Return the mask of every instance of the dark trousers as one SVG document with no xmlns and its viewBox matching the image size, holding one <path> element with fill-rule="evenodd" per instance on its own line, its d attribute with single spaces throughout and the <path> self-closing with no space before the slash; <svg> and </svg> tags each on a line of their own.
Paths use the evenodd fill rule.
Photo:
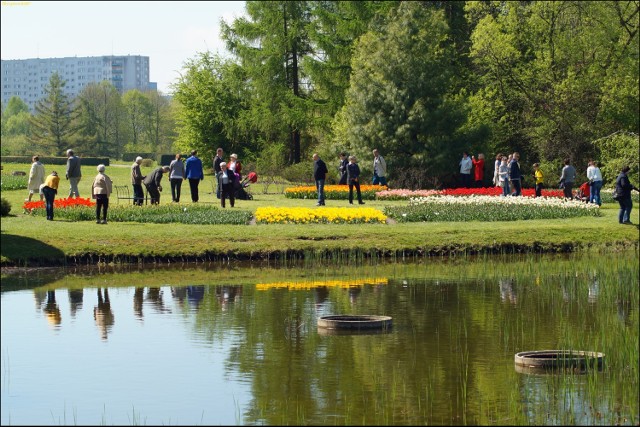
<svg viewBox="0 0 640 427">
<path fill-rule="evenodd" d="M 105 194 L 97 194 L 99 195 L 95 195 L 96 201 L 96 220 L 100 220 L 100 212 L 102 209 L 102 217 L 104 221 L 106 221 L 109 202 L 109 197 Z"/>
<path fill-rule="evenodd" d="M 535 186 L 535 193 L 536 197 L 541 197 L 542 195 L 542 190 L 544 186 L 543 183 L 536 183 Z"/>
<path fill-rule="evenodd" d="M 362 204 L 361 191 L 359 181 L 350 180 L 348 185 L 349 187 L 349 204 L 353 203 L 353 189 L 355 186 L 358 202 Z"/>
<path fill-rule="evenodd" d="M 143 191 L 142 184 L 132 184 L 134 196 L 133 203 L 135 205 L 142 206 L 144 198 L 144 193 Z"/>
<path fill-rule="evenodd" d="M 189 183 L 190 187 L 192 201 L 194 202 L 198 202 L 199 198 L 198 191 L 198 187 L 200 180 L 201 179 L 189 179 Z"/>
<path fill-rule="evenodd" d="M 42 191 L 44 195 L 45 200 L 46 216 L 48 220 L 53 220 L 53 210 L 54 202 L 57 191 L 47 186 L 45 186 Z"/>
<path fill-rule="evenodd" d="M 181 187 L 183 179 L 181 178 L 171 178 L 170 181 L 172 196 L 172 200 L 175 202 L 179 202 L 180 198 L 181 191 Z"/>
<path fill-rule="evenodd" d="M 150 202 L 152 205 L 155 204 L 159 204 L 160 202 L 160 193 L 158 187 L 155 185 L 146 185 L 147 191 L 150 198 Z"/>
<path fill-rule="evenodd" d="M 567 198 L 572 199 L 573 197 L 572 189 L 573 187 L 573 182 L 565 182 L 564 185 L 563 189 L 564 197 Z"/>
<path fill-rule="evenodd" d="M 471 174 L 467 174 L 461 173 L 461 183 L 462 187 L 467 188 L 471 188 Z"/>
<path fill-rule="evenodd" d="M 520 196 L 521 194 L 521 183 L 520 179 L 515 179 L 511 181 L 514 191 L 512 194 L 512 196 Z"/>
<path fill-rule="evenodd" d="M 629 222 L 631 218 L 631 213 L 633 205 L 631 196 L 629 196 L 617 199 L 620 207 L 618 218 L 620 223 Z"/>
<path fill-rule="evenodd" d="M 230 207 L 234 207 L 235 199 L 235 191 L 233 183 L 228 183 L 230 184 L 223 184 L 221 188 L 221 198 L 220 196 L 221 204 L 222 208 L 225 208 L 225 199 L 229 197 Z"/>
</svg>

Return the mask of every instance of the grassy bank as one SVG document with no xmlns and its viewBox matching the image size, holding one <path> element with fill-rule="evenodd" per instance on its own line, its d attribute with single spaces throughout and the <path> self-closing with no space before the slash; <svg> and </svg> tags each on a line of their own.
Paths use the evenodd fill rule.
<svg viewBox="0 0 640 427">
<path fill-rule="evenodd" d="M 43 217 L 25 215 L 21 208 L 27 190 L 3 191 L 2 196 L 12 204 L 11 216 L 2 218 L 1 259 L 2 266 L 30 266 L 108 263 L 171 262 L 229 259 L 255 259 L 314 256 L 400 256 L 405 255 L 430 256 L 477 253 L 548 252 L 571 252 L 589 250 L 615 250 L 627 247 L 638 247 L 639 233 L 637 225 L 619 225 L 617 221 L 618 205 L 604 203 L 601 217 L 495 222 L 449 222 L 370 224 L 304 224 L 213 225 L 159 224 L 126 222 L 98 225 L 91 221 L 74 222 L 61 219 L 50 222 Z M 254 197 L 253 201 L 238 201 L 236 208 L 255 212 L 255 208 L 267 206 L 313 207 L 314 200 L 288 199 L 281 194 L 264 194 L 258 182 L 251 187 Z M 219 204 L 211 190 L 211 177 L 206 177 L 201 190 L 201 203 Z M 107 171 L 116 182 L 126 185 L 128 166 L 110 166 Z M 93 167 L 82 170 L 87 178 L 81 181 L 80 190 L 82 196 L 88 196 L 91 180 L 95 173 Z M 407 201 L 367 201 L 367 206 L 382 210 L 386 206 L 402 206 Z M 184 183 L 181 203 L 190 206 L 189 186 Z M 632 221 L 638 225 L 639 211 L 636 203 L 632 212 Z M 164 191 L 161 200 L 162 204 L 170 203 L 170 191 Z M 327 205 L 348 207 L 347 201 L 330 201 Z M 68 183 L 62 178 L 60 194 L 65 197 Z"/>
</svg>

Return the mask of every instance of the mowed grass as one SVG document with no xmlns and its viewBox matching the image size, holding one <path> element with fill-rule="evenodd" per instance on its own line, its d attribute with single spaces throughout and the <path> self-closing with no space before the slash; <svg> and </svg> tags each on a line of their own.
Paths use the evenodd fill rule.
<svg viewBox="0 0 640 427">
<path fill-rule="evenodd" d="M 601 217 L 497 222 L 462 222 L 363 224 L 312 224 L 202 225 L 114 222 L 101 226 L 92 221 L 71 222 L 60 219 L 51 222 L 42 217 L 24 215 L 21 206 L 28 194 L 25 189 L 1 193 L 12 205 L 11 216 L 2 218 L 1 265 L 19 265 L 107 262 L 134 262 L 141 259 L 180 260 L 190 261 L 229 258 L 250 258 L 281 257 L 287 255 L 352 253 L 379 256 L 410 254 L 443 255 L 462 253 L 543 252 L 591 250 L 616 250 L 621 248 L 638 247 L 639 231 L 637 226 L 620 225 L 617 220 L 618 204 L 603 204 Z M 281 194 L 264 194 L 260 181 L 248 187 L 255 199 L 248 201 L 238 200 L 235 208 L 255 212 L 255 208 L 268 206 L 313 207 L 316 200 L 287 199 Z M 120 163 L 109 166 L 106 171 L 116 185 L 129 185 L 129 164 Z M 200 203 L 219 206 L 213 190 L 213 178 L 209 172 L 200 186 Z M 85 166 L 80 187 L 81 197 L 89 197 L 92 179 L 97 173 L 96 168 Z M 45 166 L 47 173 L 55 168 L 62 176 L 58 197 L 67 197 L 69 183 L 64 178 L 64 166 Z M 382 210 L 386 206 L 404 206 L 407 201 L 367 201 L 366 206 Z M 161 204 L 172 204 L 168 179 L 164 177 Z M 182 185 L 181 204 L 190 205 L 191 201 L 188 183 Z M 29 171 L 29 165 L 4 164 L 3 174 L 14 170 Z M 357 209 L 343 200 L 328 200 L 326 205 Z M 637 225 L 640 212 L 635 205 L 631 220 Z M 117 204 L 114 192 L 109 203 Z M 143 168 L 144 175 L 154 168 Z M 275 193 L 276 188 L 272 186 L 268 190 Z M 123 200 L 118 203 L 132 203 Z"/>
</svg>

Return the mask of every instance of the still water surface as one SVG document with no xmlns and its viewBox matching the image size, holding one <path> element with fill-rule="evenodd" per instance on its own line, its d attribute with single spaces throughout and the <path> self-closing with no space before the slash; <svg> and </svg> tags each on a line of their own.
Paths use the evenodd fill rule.
<svg viewBox="0 0 640 427">
<path fill-rule="evenodd" d="M 32 272 L 18 279 L 4 277 L 1 298 L 2 377 L 1 424 L 128 425 L 418 425 L 528 425 L 637 425 L 640 421 L 638 403 L 638 253 L 608 255 L 431 260 L 346 266 L 326 265 L 239 266 L 215 265 L 168 268 L 94 271 L 68 270 Z M 522 373 L 514 367 L 514 354 L 523 350 L 570 349 L 605 352 L 607 361 L 602 372 L 572 373 Z M 392 330 L 380 333 L 338 334 L 316 328 L 317 317 L 332 314 L 372 314 L 393 316 Z"/>
</svg>

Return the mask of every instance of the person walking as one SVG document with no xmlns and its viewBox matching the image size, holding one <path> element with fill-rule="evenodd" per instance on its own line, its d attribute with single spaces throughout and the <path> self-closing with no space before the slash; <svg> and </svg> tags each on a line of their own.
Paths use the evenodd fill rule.
<svg viewBox="0 0 640 427">
<path fill-rule="evenodd" d="M 511 162 L 509 166 L 509 179 L 514 190 L 511 196 L 520 196 L 522 187 L 522 177 L 519 162 L 520 157 L 518 152 L 514 152 Z"/>
<path fill-rule="evenodd" d="M 572 199 L 573 197 L 572 189 L 576 178 L 576 170 L 570 163 L 570 159 L 566 158 L 564 161 L 564 166 L 561 172 L 560 184 L 560 188 L 563 188 L 564 197 L 568 199 Z"/>
<path fill-rule="evenodd" d="M 325 162 L 321 159 L 317 153 L 313 153 L 314 167 L 314 178 L 316 185 L 318 195 L 318 199 L 317 206 L 325 206 L 325 199 L 324 188 L 326 177 L 328 170 Z"/>
<path fill-rule="evenodd" d="M 499 169 L 499 183 L 502 188 L 502 196 L 505 197 L 510 195 L 509 178 L 509 169 L 507 161 L 508 160 L 507 156 L 503 156 L 501 162 Z"/>
<path fill-rule="evenodd" d="M 177 153 L 173 161 L 169 165 L 170 170 L 169 179 L 171 187 L 172 197 L 173 202 L 179 203 L 180 199 L 181 187 L 183 180 L 185 176 L 185 165 L 181 158 L 181 154 Z"/>
<path fill-rule="evenodd" d="M 474 167 L 475 188 L 479 188 L 483 187 L 484 171 L 484 162 L 485 164 L 484 157 L 485 157 L 483 153 L 479 153 L 477 159 L 472 154 L 472 163 Z"/>
<path fill-rule="evenodd" d="M 133 201 L 133 206 L 142 206 L 144 198 L 144 193 L 142 185 L 145 176 L 142 175 L 141 171 L 140 166 L 144 158 L 137 156 L 134 162 L 131 167 L 131 181 L 133 189 L 134 196 Z"/>
<path fill-rule="evenodd" d="M 387 186 L 387 181 L 386 177 L 387 173 L 387 167 L 385 159 L 380 155 L 378 149 L 373 149 L 372 153 L 374 157 L 373 164 L 373 175 L 372 184 L 374 185 Z"/>
<path fill-rule="evenodd" d="M 220 164 L 224 161 L 223 159 L 223 155 L 224 153 L 222 148 L 218 148 L 216 151 L 216 155 L 214 158 L 213 163 L 214 175 L 216 178 L 216 196 L 219 200 L 220 198 L 221 189 L 218 184 L 217 179 L 218 175 L 221 170 Z"/>
<path fill-rule="evenodd" d="M 80 182 L 82 174 L 81 173 L 81 162 L 79 157 L 75 156 L 73 149 L 68 149 L 67 153 L 66 178 L 70 184 L 69 197 L 72 197 L 74 193 L 76 198 L 79 198 L 80 196 L 78 188 L 78 183 Z"/>
<path fill-rule="evenodd" d="M 347 179 L 347 167 L 349 163 L 349 161 L 345 152 L 341 152 L 339 155 L 340 160 L 338 168 L 339 172 L 339 180 L 338 184 L 341 185 L 347 185 L 348 180 Z"/>
<path fill-rule="evenodd" d="M 92 193 L 93 197 L 96 201 L 96 224 L 107 224 L 107 212 L 109 204 L 109 198 L 112 191 L 112 179 L 104 173 L 106 168 L 104 164 L 100 164 L 97 168 L 98 173 L 95 178 L 92 185 Z M 100 219 L 100 213 L 102 209 L 102 222 Z"/>
<path fill-rule="evenodd" d="M 631 183 L 628 177 L 628 173 L 630 170 L 630 166 L 624 166 L 621 170 L 616 180 L 615 190 L 617 195 L 617 200 L 620 207 L 618 218 L 620 224 L 632 224 L 630 217 L 633 205 L 631 195 L 631 190 L 640 191 L 640 190 Z"/>
<path fill-rule="evenodd" d="M 601 199 L 600 194 L 603 183 L 603 180 L 601 172 L 598 166 L 597 162 L 592 160 L 588 162 L 587 177 L 589 181 L 590 189 L 590 196 L 589 203 L 595 203 L 601 206 Z"/>
<path fill-rule="evenodd" d="M 461 186 L 465 188 L 471 188 L 471 171 L 473 164 L 471 158 L 469 158 L 468 154 L 469 153 L 465 151 L 462 158 L 459 163 L 460 169 L 461 182 Z"/>
<path fill-rule="evenodd" d="M 56 171 L 52 171 L 50 175 L 46 178 L 44 182 L 41 186 L 41 192 L 44 196 L 45 200 L 46 219 L 52 221 L 54 216 L 54 202 L 58 189 L 60 179 Z"/>
<path fill-rule="evenodd" d="M 150 197 L 150 203 L 153 205 L 159 205 L 160 201 L 160 193 L 162 190 L 161 181 L 163 174 L 169 172 L 169 166 L 160 166 L 154 170 L 144 178 L 143 182 L 145 186 Z"/>
<path fill-rule="evenodd" d="M 45 177 L 45 169 L 43 164 L 39 160 L 39 156 L 36 155 L 32 157 L 32 164 L 30 170 L 28 182 L 28 187 L 29 193 L 28 198 L 26 201 L 30 202 L 34 193 L 38 191 L 40 198 L 41 202 L 44 198 L 43 193 L 40 193 L 40 186 L 44 183 Z"/>
<path fill-rule="evenodd" d="M 235 201 L 235 189 L 236 177 L 236 173 L 227 168 L 227 162 L 221 162 L 220 165 L 221 170 L 216 175 L 221 193 L 220 195 L 221 207 L 225 209 L 225 201 L 228 197 L 230 206 L 233 209 Z"/>
<path fill-rule="evenodd" d="M 198 202 L 199 199 L 198 188 L 199 183 L 204 179 L 204 175 L 202 161 L 197 156 L 197 150 L 191 150 L 191 156 L 187 159 L 185 169 L 186 177 L 189 181 L 192 202 Z"/>
<path fill-rule="evenodd" d="M 499 169 L 502 162 L 503 153 L 498 153 L 496 156 L 494 164 L 494 169 L 493 182 L 494 186 L 499 187 L 501 187 L 499 177 Z"/>
<path fill-rule="evenodd" d="M 360 170 L 356 160 L 355 156 L 351 155 L 348 159 L 347 172 L 347 180 L 349 188 L 349 204 L 353 204 L 353 189 L 355 186 L 358 201 L 360 205 L 365 204 L 362 200 L 359 180 Z"/>
<path fill-rule="evenodd" d="M 534 163 L 533 166 L 534 171 L 535 187 L 535 197 L 541 197 L 542 195 L 542 190 L 544 186 L 544 180 L 543 173 L 539 166 L 539 163 Z"/>
</svg>

